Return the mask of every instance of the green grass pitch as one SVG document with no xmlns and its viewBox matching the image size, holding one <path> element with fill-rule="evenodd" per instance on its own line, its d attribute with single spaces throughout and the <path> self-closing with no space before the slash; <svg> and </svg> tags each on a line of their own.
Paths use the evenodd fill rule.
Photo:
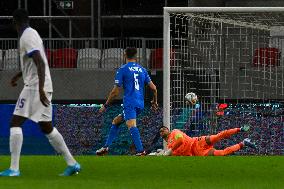
<svg viewBox="0 0 284 189">
<path fill-rule="evenodd" d="M 82 172 L 76 176 L 68 177 L 59 177 L 58 175 L 65 167 L 64 159 L 58 156 L 22 156 L 21 161 L 21 177 L 15 178 L 0 178 L 0 188 L 7 189 L 83 189 L 146 189 L 197 189 L 201 188 L 208 189 L 265 189 L 284 188 L 284 156 L 239 156 L 217 157 L 152 157 L 148 156 L 144 157 L 126 156 L 106 156 L 102 157 L 92 156 L 80 156 L 76 157 L 82 167 Z M 10 156 L 0 156 L 0 169 L 3 170 L 9 166 Z"/>
</svg>

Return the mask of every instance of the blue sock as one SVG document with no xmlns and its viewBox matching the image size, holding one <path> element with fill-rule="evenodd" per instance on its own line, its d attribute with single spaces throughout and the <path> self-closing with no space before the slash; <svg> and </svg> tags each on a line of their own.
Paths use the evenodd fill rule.
<svg viewBox="0 0 284 189">
<path fill-rule="evenodd" d="M 136 148 L 136 150 L 138 153 L 143 152 L 143 146 L 140 138 L 140 134 L 138 128 L 136 127 L 131 127 L 130 130 L 131 136 Z"/>
<path fill-rule="evenodd" d="M 104 146 L 105 147 L 109 147 L 117 136 L 119 131 L 119 127 L 115 125 L 112 124 L 112 128 L 111 126 L 108 137 L 106 142 Z"/>
</svg>

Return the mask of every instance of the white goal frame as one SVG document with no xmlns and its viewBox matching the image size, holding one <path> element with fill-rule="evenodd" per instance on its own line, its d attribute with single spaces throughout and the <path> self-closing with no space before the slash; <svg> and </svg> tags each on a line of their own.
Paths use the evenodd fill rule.
<svg viewBox="0 0 284 189">
<path fill-rule="evenodd" d="M 171 90 L 170 81 L 171 81 L 170 74 L 170 18 L 170 13 L 194 13 L 211 12 L 215 13 L 222 12 L 232 13 L 259 12 L 284 12 L 284 7 L 164 7 L 163 24 L 163 49 L 164 47 L 163 56 L 163 125 L 170 129 L 171 120 L 170 115 L 171 110 L 170 103 L 170 88 Z"/>
</svg>

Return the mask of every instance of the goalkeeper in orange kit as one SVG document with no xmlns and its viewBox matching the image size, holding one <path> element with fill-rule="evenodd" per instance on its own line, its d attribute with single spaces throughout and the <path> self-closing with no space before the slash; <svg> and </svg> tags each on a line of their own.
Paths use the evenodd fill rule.
<svg viewBox="0 0 284 189">
<path fill-rule="evenodd" d="M 164 126 L 160 128 L 160 135 L 167 143 L 167 150 L 156 153 L 156 155 L 161 155 L 170 156 L 168 155 L 177 156 L 223 156 L 231 154 L 241 149 L 246 146 L 256 149 L 256 145 L 248 138 L 245 139 L 241 142 L 232 146 L 226 148 L 222 150 L 218 150 L 213 147 L 215 143 L 223 139 L 228 138 L 234 134 L 241 132 L 247 132 L 251 126 L 245 125 L 242 127 L 225 130 L 215 135 L 204 136 L 196 137 L 190 137 L 181 131 L 176 129 L 170 132 L 168 128 Z"/>
</svg>

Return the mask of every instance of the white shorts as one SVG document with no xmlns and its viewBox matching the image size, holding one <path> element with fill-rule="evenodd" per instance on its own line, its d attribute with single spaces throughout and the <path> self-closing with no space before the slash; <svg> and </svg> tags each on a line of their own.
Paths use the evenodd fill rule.
<svg viewBox="0 0 284 189">
<path fill-rule="evenodd" d="M 41 103 L 38 90 L 28 89 L 24 88 L 21 93 L 19 97 L 13 114 L 27 118 L 37 123 L 40 122 L 48 122 L 52 121 L 52 107 L 51 103 L 47 108 Z M 51 102 L 52 97 L 52 93 L 50 92 L 46 92 L 46 96 L 49 101 Z"/>
</svg>

